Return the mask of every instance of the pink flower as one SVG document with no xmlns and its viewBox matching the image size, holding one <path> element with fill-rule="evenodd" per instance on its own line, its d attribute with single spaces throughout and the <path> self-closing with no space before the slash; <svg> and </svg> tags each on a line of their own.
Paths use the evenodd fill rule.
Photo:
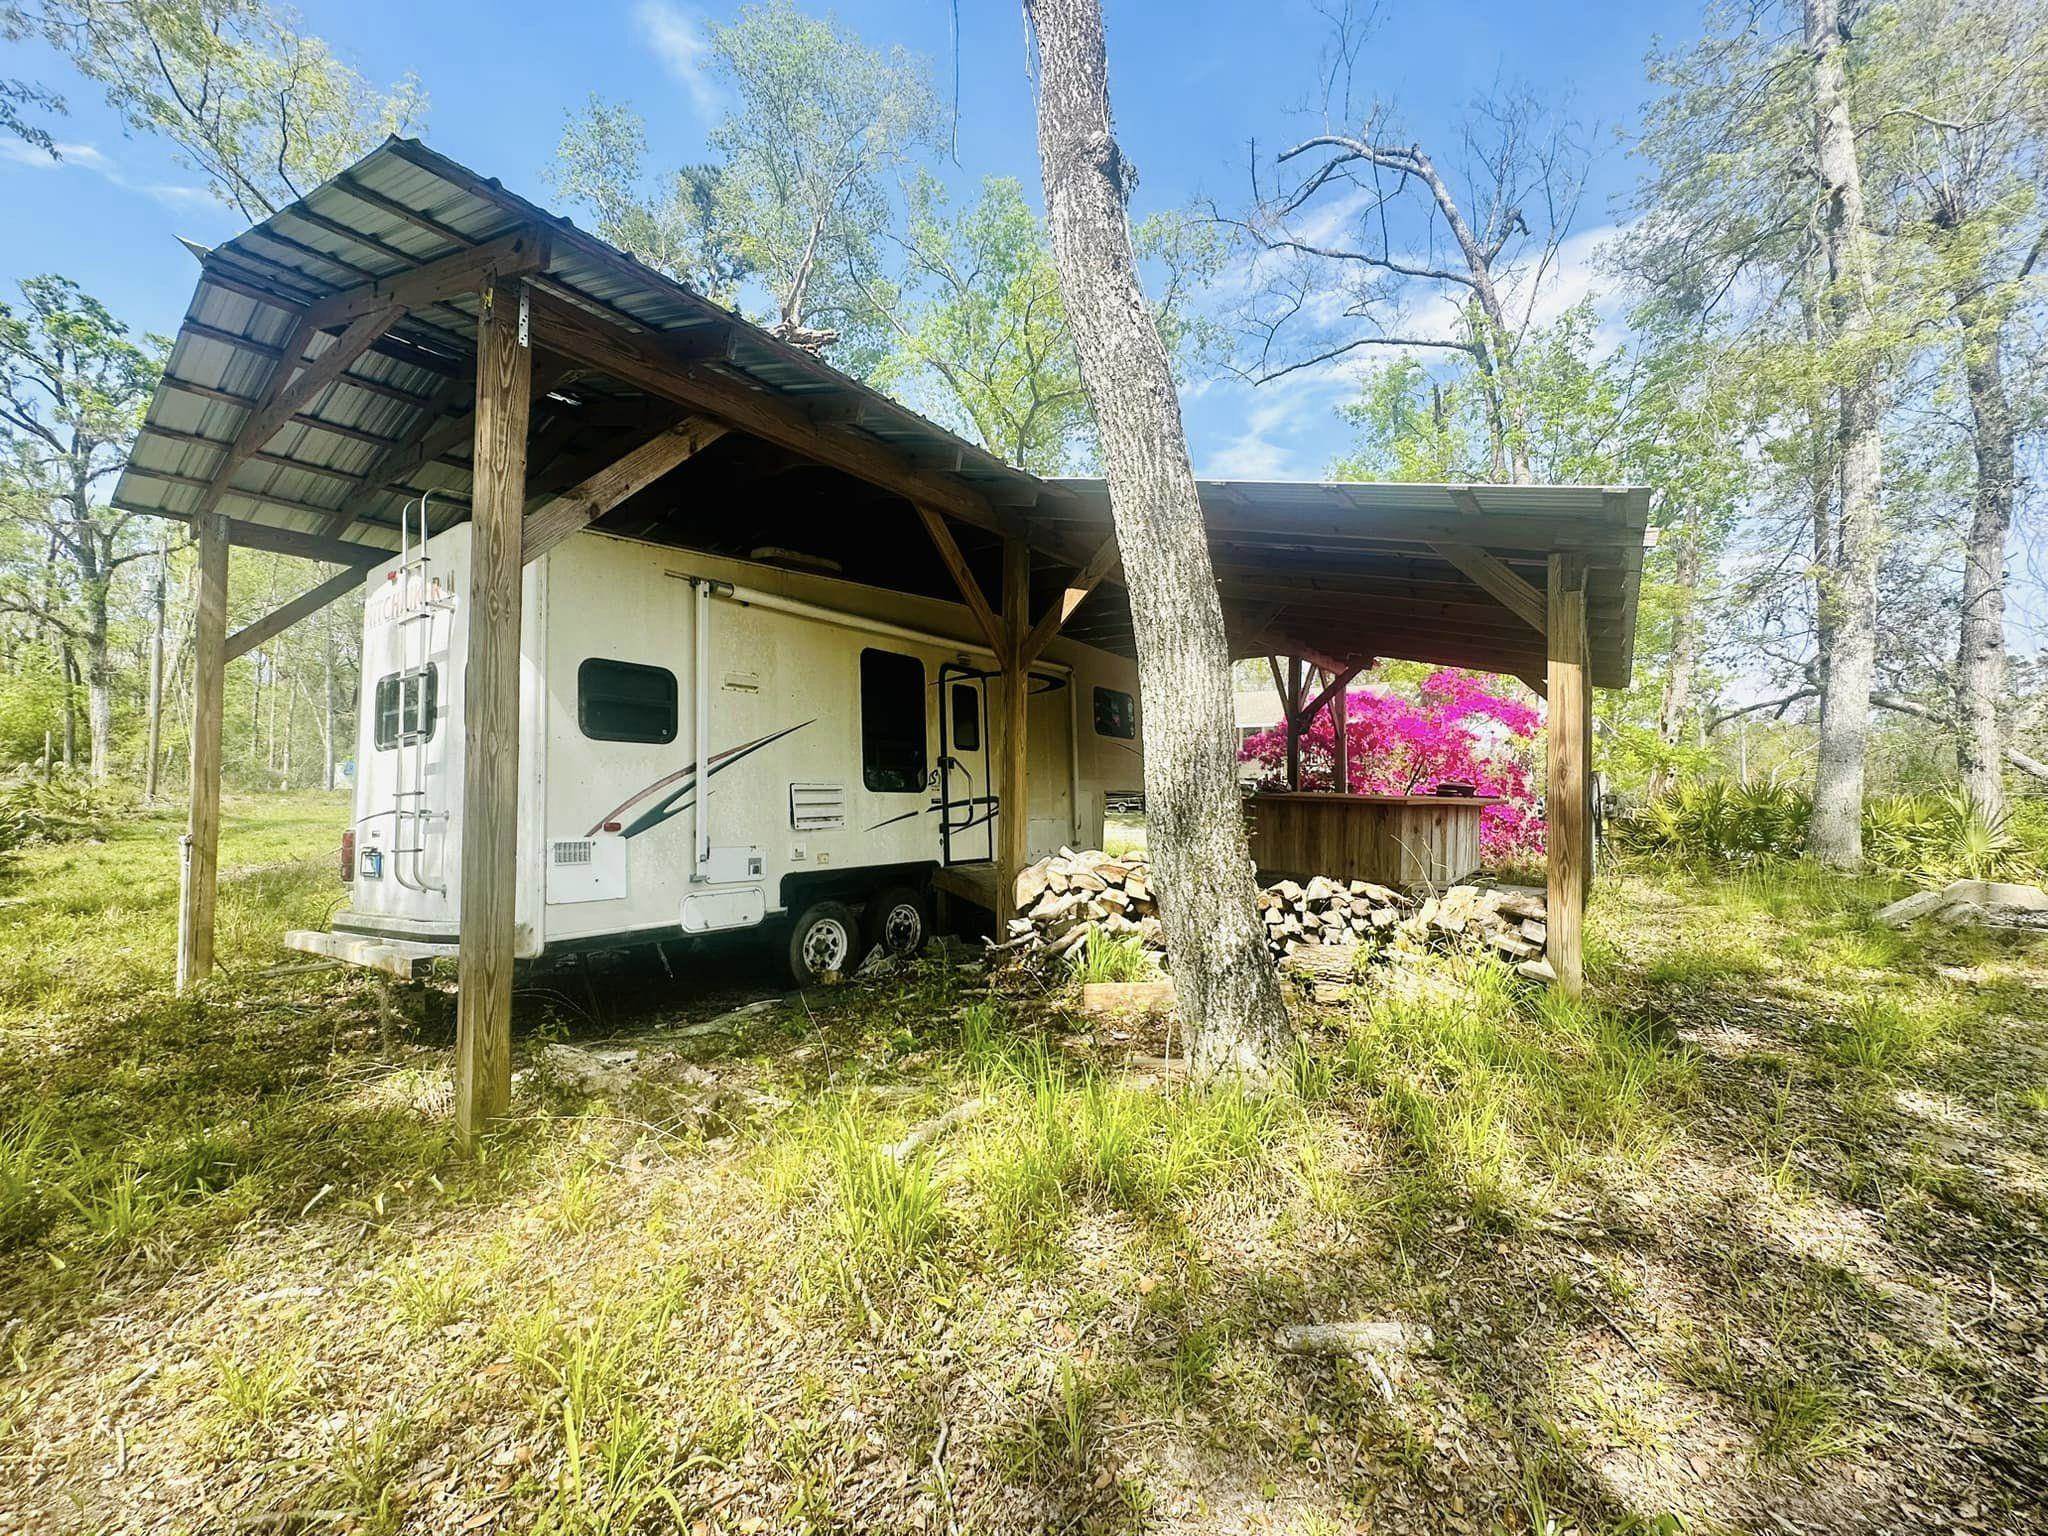
<svg viewBox="0 0 2048 1536">
<path fill-rule="evenodd" d="M 1502 797 L 1481 814 L 1481 849 L 1490 860 L 1511 860 L 1541 857 L 1546 826 L 1537 814 L 1530 782 L 1542 712 L 1533 705 L 1489 692 L 1478 675 L 1446 668 L 1425 678 L 1415 700 L 1364 689 L 1350 691 L 1347 701 L 1351 793 L 1428 793 L 1444 781 L 1470 783 L 1483 795 Z M 1335 739 L 1331 714 L 1326 708 L 1301 735 L 1302 788 L 1330 788 L 1334 771 Z M 1260 781 L 1273 785 L 1285 782 L 1286 729 L 1277 727 L 1252 736 L 1241 748 L 1240 759 L 1261 766 Z"/>
</svg>

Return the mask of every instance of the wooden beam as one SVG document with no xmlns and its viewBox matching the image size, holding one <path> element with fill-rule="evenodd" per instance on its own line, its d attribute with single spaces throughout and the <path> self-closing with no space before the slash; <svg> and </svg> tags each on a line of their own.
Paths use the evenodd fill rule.
<svg viewBox="0 0 2048 1536">
<path fill-rule="evenodd" d="M 821 430 L 804 409 L 753 385 L 673 354 L 668 335 L 629 331 L 553 296 L 538 293 L 531 296 L 535 342 L 693 412 L 718 417 L 738 429 L 978 527 L 1002 532 L 1002 522 L 987 501 L 963 482 L 919 470 L 876 439 Z"/>
<path fill-rule="evenodd" d="M 214 473 L 213 486 L 202 500 L 200 512 L 213 511 L 236 471 L 301 411 L 310 407 L 325 389 L 404 312 L 403 307 L 392 305 L 364 313 L 351 321 L 336 341 L 319 358 L 301 366 L 303 351 L 293 349 L 303 325 L 294 331 L 281 356 L 262 404 L 252 412 Z"/>
<path fill-rule="evenodd" d="M 1363 668 L 1362 664 L 1352 664 L 1333 673 L 1328 683 L 1306 704 L 1298 710 L 1299 728 L 1306 730 L 1322 710 L 1331 703 Z"/>
<path fill-rule="evenodd" d="M 1339 793 L 1350 793 L 1350 753 L 1348 735 L 1348 689 L 1355 672 L 1344 677 L 1329 703 L 1332 718 L 1334 758 L 1333 769 L 1333 789 Z"/>
<path fill-rule="evenodd" d="M 1113 532 L 1099 547 L 1032 628 L 1024 642 L 1023 664 L 1028 667 L 1059 632 L 1089 594 L 1117 567 L 1119 560 L 1115 536 Z"/>
<path fill-rule="evenodd" d="M 345 173 L 335 178 L 332 186 L 358 201 L 398 218 L 459 248 L 468 248 L 476 243 L 472 238 L 433 218 L 360 183 Z"/>
<path fill-rule="evenodd" d="M 456 252 L 317 300 L 304 313 L 315 329 L 332 329 L 394 304 L 406 310 L 417 310 L 485 287 L 491 280 L 509 278 L 544 267 L 548 258 L 548 234 L 540 227 L 520 227 L 485 244 Z"/>
<path fill-rule="evenodd" d="M 213 513 L 197 519 L 197 589 L 194 642 L 194 709 L 191 736 L 188 825 L 182 848 L 175 987 L 182 994 L 207 979 L 213 971 L 220 815 L 221 737 L 224 710 L 225 636 L 229 550 L 227 520 Z"/>
<path fill-rule="evenodd" d="M 1016 915 L 1015 892 L 1017 878 L 1028 862 L 1029 834 L 1028 729 L 1029 670 L 1022 653 L 1029 626 L 1030 566 L 1028 548 L 1020 538 L 1005 538 L 1003 545 L 1003 643 L 996 648 L 1004 676 L 1004 724 L 999 785 L 997 918 L 1003 922 Z"/>
<path fill-rule="evenodd" d="M 224 659 L 231 662 L 337 600 L 363 587 L 364 573 L 360 568 L 349 568 L 329 578 L 229 636 L 225 642 Z"/>
<path fill-rule="evenodd" d="M 1003 666 L 1009 665 L 1006 659 L 1010 643 L 1007 626 L 1011 616 L 1006 612 L 1001 623 L 997 619 L 942 516 L 921 502 L 915 502 L 915 509 L 929 536 L 981 631 Z M 1008 544 L 1005 548 L 1005 578 L 1008 574 Z"/>
<path fill-rule="evenodd" d="M 1541 673 L 1532 670 L 1515 674 L 1521 682 L 1540 698 L 1547 701 L 1549 696 L 1547 678 Z"/>
<path fill-rule="evenodd" d="M 1453 543 L 1439 543 L 1431 545 L 1442 557 L 1540 634 L 1546 631 L 1545 596 L 1491 553 L 1478 547 Z"/>
<path fill-rule="evenodd" d="M 1300 703 L 1305 685 L 1303 664 L 1300 656 L 1289 656 L 1288 661 L 1288 707 L 1285 734 L 1285 768 L 1287 788 L 1292 791 L 1300 790 L 1301 761 L 1300 736 L 1302 725 Z"/>
<path fill-rule="evenodd" d="M 477 382 L 464 717 L 467 744 L 461 838 L 455 1117 L 458 1140 L 467 1147 L 509 1106 L 511 989 L 515 942 L 522 544 L 532 353 L 522 334 L 522 287 L 503 281 L 483 290 L 477 332 Z"/>
<path fill-rule="evenodd" d="M 1548 585 L 1547 858 L 1547 954 L 1561 992 L 1576 997 L 1583 989 L 1583 925 L 1589 874 L 1586 862 L 1590 816 L 1587 751 L 1590 698 L 1584 621 L 1586 568 L 1583 562 L 1572 555 L 1551 555 L 1548 564 Z"/>
<path fill-rule="evenodd" d="M 523 528 L 522 562 L 532 562 L 564 539 L 584 528 L 728 432 L 723 423 L 693 417 L 645 441 L 563 494 L 555 497 L 527 516 Z"/>
</svg>

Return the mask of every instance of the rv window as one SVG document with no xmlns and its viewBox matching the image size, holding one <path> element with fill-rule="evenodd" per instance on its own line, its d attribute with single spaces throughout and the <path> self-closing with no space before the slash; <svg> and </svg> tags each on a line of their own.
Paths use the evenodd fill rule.
<svg viewBox="0 0 2048 1536">
<path fill-rule="evenodd" d="M 954 749 L 966 752 L 978 751 L 981 746 L 981 731 L 979 705 L 980 691 L 975 685 L 967 683 L 954 683 L 951 689 L 950 705 L 952 744 Z"/>
<path fill-rule="evenodd" d="M 1118 739 L 1131 740 L 1136 738 L 1136 721 L 1134 700 L 1130 694 L 1097 686 L 1093 691 L 1094 728 L 1097 734 Z"/>
<path fill-rule="evenodd" d="M 438 668 L 430 663 L 422 669 L 384 675 L 376 684 L 375 699 L 374 746 L 381 750 L 432 739 L 437 719 Z"/>
<path fill-rule="evenodd" d="M 860 661 L 860 687 L 863 776 L 866 789 L 877 792 L 917 792 L 925 786 L 926 771 L 925 679 L 923 662 L 917 658 L 872 648 L 862 650 Z"/>
<path fill-rule="evenodd" d="M 590 739 L 661 744 L 675 741 L 678 729 L 678 696 L 676 675 L 665 668 L 600 658 L 585 659 L 578 669 L 578 719 L 581 732 Z"/>
</svg>

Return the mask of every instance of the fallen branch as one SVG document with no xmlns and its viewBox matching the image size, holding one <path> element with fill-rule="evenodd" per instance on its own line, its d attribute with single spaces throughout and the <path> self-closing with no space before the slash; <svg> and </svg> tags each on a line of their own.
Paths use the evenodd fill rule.
<svg viewBox="0 0 2048 1536">
<path fill-rule="evenodd" d="M 1954 726 L 1937 711 L 1908 697 L 1887 691 L 1874 691 L 1869 698 L 1873 706 L 1950 729 Z M 1723 725 L 1748 714 L 1774 709 L 1781 711 L 1795 702 L 1820 696 L 1820 689 L 1808 687 L 1783 696 L 1736 708 L 1716 716 L 1709 721 L 1707 730 L 1710 735 Z M 2006 745 L 2001 754 L 2009 764 L 2037 780 L 2048 782 L 2048 763 Z"/>
<path fill-rule="evenodd" d="M 898 1162 L 904 1162 L 942 1135 L 983 1113 L 988 1106 L 985 1099 L 974 1097 L 911 1129 L 902 1140 L 885 1149 L 886 1155 Z"/>
<path fill-rule="evenodd" d="M 1364 1320 L 1338 1323 L 1290 1325 L 1280 1328 L 1275 1340 L 1282 1352 L 1301 1355 L 1404 1356 L 1419 1348 L 1427 1348 L 1432 1339 L 1427 1328 L 1413 1329 L 1399 1320 Z"/>
</svg>

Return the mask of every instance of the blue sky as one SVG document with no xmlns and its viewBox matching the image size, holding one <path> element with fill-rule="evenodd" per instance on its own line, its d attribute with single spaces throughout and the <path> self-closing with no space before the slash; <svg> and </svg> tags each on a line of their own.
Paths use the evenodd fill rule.
<svg viewBox="0 0 2048 1536">
<path fill-rule="evenodd" d="M 376 81 L 416 71 L 431 97 L 424 137 L 437 148 L 547 204 L 542 178 L 565 115 L 593 91 L 632 102 L 647 115 L 655 164 L 695 159 L 720 103 L 699 65 L 703 25 L 734 7 L 651 0 L 572 6 L 505 0 L 488 8 L 433 0 L 306 0 L 306 25 Z M 1574 298 L 1590 279 L 1585 260 L 1617 216 L 1633 173 L 1614 135 L 1629 127 L 1647 93 L 1642 60 L 1658 36 L 1683 40 L 1698 28 L 1697 4 L 1522 2 L 1391 6 L 1364 49 L 1362 90 L 1393 101 L 1413 138 L 1443 143 L 1463 108 L 1505 74 L 1563 100 L 1597 138 L 1590 190 L 1558 294 Z M 1326 27 L 1306 0 L 1107 0 L 1112 87 L 1123 147 L 1139 168 L 1138 214 L 1207 194 L 1228 206 L 1246 198 L 1249 147 L 1286 141 L 1302 128 Z M 47 270 L 72 275 L 137 327 L 172 330 L 189 296 L 195 272 L 176 235 L 212 243 L 240 226 L 158 142 L 125 135 L 91 88 L 34 48 L 10 45 L 0 74 L 38 79 L 68 96 L 72 114 L 50 125 L 69 150 L 63 166 L 40 164 L 19 146 L 0 144 L 0 282 Z M 1198 472 L 1245 478 L 1318 476 L 1348 441 L 1334 408 L 1350 391 L 1344 374 L 1324 372 L 1277 385 L 1210 383 L 1190 391 L 1186 414 Z M 959 164 L 939 168 L 964 193 L 984 174 L 1014 174 L 1038 200 L 1033 107 L 1018 4 L 961 0 Z M 832 9 L 872 46 L 898 44 L 931 57 L 940 87 L 949 90 L 954 54 L 946 0 L 855 0 Z"/>
</svg>

